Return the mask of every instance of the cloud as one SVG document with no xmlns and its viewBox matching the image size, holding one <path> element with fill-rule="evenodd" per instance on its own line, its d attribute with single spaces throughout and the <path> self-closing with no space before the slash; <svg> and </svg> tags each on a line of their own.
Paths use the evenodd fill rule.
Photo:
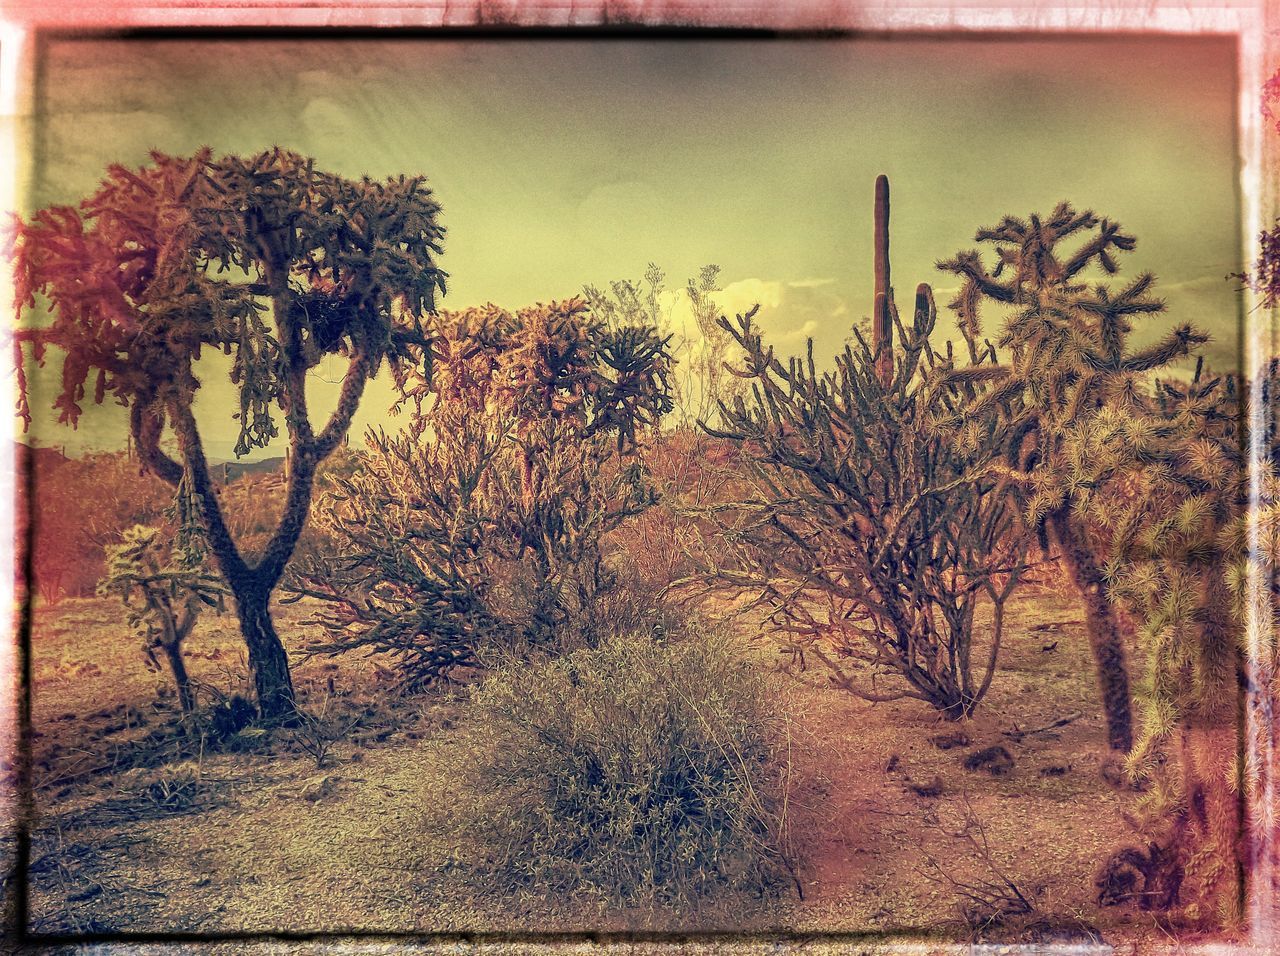
<svg viewBox="0 0 1280 956">
<path fill-rule="evenodd" d="M 711 298 L 720 314 L 730 318 L 745 314 L 755 306 L 759 306 L 761 313 L 779 308 L 786 294 L 785 284 L 779 281 L 751 278 L 734 282 L 711 294 Z M 680 288 L 667 290 L 661 293 L 659 299 L 660 307 L 666 315 L 671 328 L 681 337 L 694 344 L 702 338 L 687 290 Z"/>
<path fill-rule="evenodd" d="M 735 314 L 744 313 L 757 304 L 763 311 L 777 308 L 783 300 L 787 290 L 783 282 L 751 278 L 730 283 L 719 292 L 713 293 L 712 298 L 726 314 Z"/>
<path fill-rule="evenodd" d="M 330 97 L 319 96 L 311 99 L 303 110 L 301 116 L 302 126 L 313 149 L 324 146 L 324 144 L 350 137 L 357 124 L 350 110 L 342 104 Z"/>
<path fill-rule="evenodd" d="M 834 288 L 835 280 L 809 280 L 791 281 L 750 277 L 732 282 L 711 296 L 720 314 L 732 319 L 758 306 L 755 321 L 769 343 L 787 353 L 801 353 L 808 338 L 815 338 L 820 352 L 839 347 L 849 333 L 853 308 Z M 695 355 L 702 350 L 702 338 L 686 289 L 676 289 L 661 293 L 660 305 L 672 329 Z"/>
</svg>

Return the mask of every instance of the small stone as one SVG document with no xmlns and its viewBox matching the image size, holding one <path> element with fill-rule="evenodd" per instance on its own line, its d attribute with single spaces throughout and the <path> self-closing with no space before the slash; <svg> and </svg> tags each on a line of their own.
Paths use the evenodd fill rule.
<svg viewBox="0 0 1280 956">
<path fill-rule="evenodd" d="M 337 787 L 337 778 L 330 776 L 324 776 L 311 779 L 304 785 L 299 794 L 301 798 L 309 802 L 316 802 L 335 794 Z"/>
<path fill-rule="evenodd" d="M 908 781 L 907 785 L 908 789 L 920 796 L 930 798 L 935 798 L 941 795 L 944 790 L 944 785 L 940 775 L 936 775 L 926 782 L 920 782 Z"/>
<path fill-rule="evenodd" d="M 1004 746 L 996 745 L 969 754 L 964 760 L 963 765 L 966 770 L 975 771 L 981 770 L 993 776 L 1003 776 L 1012 772 L 1014 768 L 1014 761 L 1009 751 Z"/>
</svg>

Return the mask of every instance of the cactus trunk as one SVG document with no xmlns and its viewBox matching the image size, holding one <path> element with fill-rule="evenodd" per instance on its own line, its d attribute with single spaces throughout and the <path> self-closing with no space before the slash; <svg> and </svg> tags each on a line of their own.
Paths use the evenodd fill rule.
<svg viewBox="0 0 1280 956">
<path fill-rule="evenodd" d="M 874 262 L 875 290 L 873 308 L 873 348 L 876 355 L 877 376 L 886 389 L 891 386 L 894 370 L 891 311 L 892 295 L 889 253 L 889 183 L 886 175 L 877 176 L 875 187 L 874 218 Z"/>
<path fill-rule="evenodd" d="M 1087 631 L 1096 671 L 1107 728 L 1108 744 L 1113 751 L 1126 754 L 1133 746 L 1132 709 L 1123 627 L 1116 608 L 1107 596 L 1104 576 L 1081 530 L 1065 510 L 1051 516 L 1049 523 L 1069 572 L 1085 605 Z"/>
</svg>

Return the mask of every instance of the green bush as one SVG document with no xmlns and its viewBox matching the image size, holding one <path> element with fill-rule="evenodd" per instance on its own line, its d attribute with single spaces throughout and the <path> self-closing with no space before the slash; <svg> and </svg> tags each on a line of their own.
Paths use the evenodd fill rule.
<svg viewBox="0 0 1280 956">
<path fill-rule="evenodd" d="M 786 841 L 787 767 L 781 757 L 782 728 L 761 673 L 736 657 L 724 637 L 697 633 L 675 644 L 639 637 L 610 637 L 597 646 L 537 665 L 497 670 L 473 695 L 471 711 L 456 743 L 466 754 L 449 807 L 433 820 L 453 844 L 452 862 L 477 888 L 501 894 L 573 894 L 623 906 L 699 903 L 726 886 L 759 897 L 775 896 L 795 881 Z"/>
</svg>

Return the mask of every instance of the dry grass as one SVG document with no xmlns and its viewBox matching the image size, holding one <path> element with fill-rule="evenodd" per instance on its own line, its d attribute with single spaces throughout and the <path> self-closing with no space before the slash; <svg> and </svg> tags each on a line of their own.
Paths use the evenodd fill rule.
<svg viewBox="0 0 1280 956">
<path fill-rule="evenodd" d="M 439 775 L 456 779 L 452 800 L 427 804 L 428 828 L 438 840 L 456 846 L 447 867 L 483 892 L 501 896 L 566 897 L 598 901 L 603 912 L 622 906 L 648 912 L 647 924 L 682 918 L 721 897 L 768 899 L 792 891 L 795 870 L 787 848 L 785 712 L 767 675 L 738 659 L 736 649 L 720 634 L 696 630 L 676 640 L 655 641 L 649 633 L 612 635 L 599 644 L 538 665 L 515 665 L 490 675 L 470 699 L 467 718 L 451 748 L 453 763 L 441 763 Z"/>
<path fill-rule="evenodd" d="M 161 676 L 147 672 L 110 601 L 70 600 L 36 612 L 33 640 L 36 806 L 31 878 L 32 929 L 49 932 L 121 929 L 136 931 L 531 931 L 621 927 L 634 915 L 614 910 L 605 916 L 571 896 L 506 901 L 483 897 L 440 865 L 452 847 L 421 832 L 422 806 L 456 799 L 456 777 L 446 770 L 469 757 L 455 728 L 467 714 L 461 696 L 396 697 L 375 663 L 356 657 L 306 662 L 295 671 L 300 698 L 335 733 L 319 769 L 315 751 L 293 731 L 251 732 L 204 746 L 176 734 L 177 702 L 156 695 Z M 872 705 L 849 697 L 817 670 L 776 677 L 787 684 L 796 783 L 791 811 L 797 822 L 805 899 L 783 898 L 670 917 L 667 928 L 837 930 L 967 936 L 954 892 L 925 878 L 925 856 L 956 863 L 952 875 L 968 883 L 984 875 L 965 862 L 956 814 L 966 800 L 987 830 L 993 861 L 1035 901 L 1036 913 L 993 932 L 1006 938 L 1055 938 L 1099 931 L 1107 941 L 1163 938 L 1137 915 L 1093 906 L 1091 881 L 1096 862 L 1127 833 L 1122 814 L 1129 798 L 1101 782 L 1098 763 L 1105 745 L 1082 623 L 1072 601 L 1052 591 L 1029 589 L 1011 606 L 1009 648 L 983 713 L 962 725 L 971 744 L 940 750 L 926 738 L 957 729 L 911 701 Z M 249 691 L 232 618 L 202 619 L 190 642 L 192 677 L 224 694 Z M 965 755 L 998 742 L 1014 755 L 1014 771 L 1000 778 L 963 769 Z M 766 669 L 777 661 L 773 644 L 744 628 L 736 640 Z M 280 633 L 298 647 L 306 607 L 279 608 Z M 1006 735 L 1078 711 L 1084 716 L 1062 727 L 1020 738 Z M 911 789 L 937 777 L 942 791 L 930 798 Z"/>
</svg>

